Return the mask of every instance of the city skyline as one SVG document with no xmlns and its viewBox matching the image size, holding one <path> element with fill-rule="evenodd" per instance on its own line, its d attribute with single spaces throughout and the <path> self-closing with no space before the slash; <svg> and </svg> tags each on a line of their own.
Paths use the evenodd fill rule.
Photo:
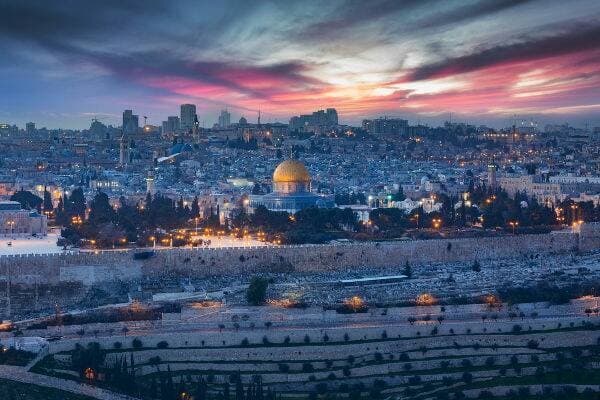
<svg viewBox="0 0 600 400">
<path fill-rule="evenodd" d="M 361 119 L 386 115 L 434 124 L 449 118 L 504 127 L 514 118 L 580 125 L 599 123 L 600 59 L 600 3 L 591 1 L 483 1 L 432 3 L 419 1 L 362 3 L 341 1 L 324 4 L 313 2 L 225 2 L 219 5 L 155 2 L 142 8 L 131 1 L 94 4 L 3 3 L 0 19 L 0 48 L 5 56 L 0 64 L 3 77 L 0 89 L 6 95 L 0 103 L 0 121 L 23 126 L 29 121 L 51 128 L 87 128 L 93 117 L 117 125 L 125 108 L 150 117 L 148 122 L 155 125 L 176 113 L 180 104 L 190 103 L 198 106 L 199 121 L 208 127 L 217 121 L 221 109 L 228 108 L 234 120 L 243 115 L 250 121 L 255 121 L 260 108 L 263 121 L 288 121 L 290 117 L 334 106 L 340 114 L 340 123 L 360 125 Z"/>
</svg>

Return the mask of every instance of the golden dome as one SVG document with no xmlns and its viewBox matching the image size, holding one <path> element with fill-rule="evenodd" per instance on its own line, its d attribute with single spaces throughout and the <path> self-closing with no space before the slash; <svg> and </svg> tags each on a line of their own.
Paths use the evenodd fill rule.
<svg viewBox="0 0 600 400">
<path fill-rule="evenodd" d="M 297 160 L 292 159 L 288 159 L 279 164 L 276 168 L 273 174 L 273 183 L 294 182 L 310 182 L 310 176 L 308 171 L 303 163 Z"/>
</svg>

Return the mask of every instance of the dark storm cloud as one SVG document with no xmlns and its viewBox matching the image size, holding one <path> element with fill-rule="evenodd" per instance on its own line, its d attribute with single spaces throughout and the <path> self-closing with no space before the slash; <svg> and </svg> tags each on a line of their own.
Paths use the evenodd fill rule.
<svg viewBox="0 0 600 400">
<path fill-rule="evenodd" d="M 155 34 L 153 25 L 170 19 L 161 13 L 175 13 L 174 9 L 167 9 L 164 2 L 110 0 L 96 3 L 75 1 L 58 3 L 38 2 L 24 2 L 2 5 L 0 16 L 0 35 L 18 42 L 30 42 L 71 63 L 87 63 L 101 67 L 121 79 L 137 82 L 147 79 L 159 79 L 165 77 L 174 77 L 219 86 L 255 97 L 266 98 L 271 91 L 264 89 L 256 89 L 244 84 L 245 79 L 250 83 L 254 80 L 287 82 L 299 85 L 317 85 L 318 81 L 302 76 L 308 67 L 297 61 L 276 62 L 270 65 L 251 65 L 233 60 L 223 61 L 206 61 L 194 59 L 188 54 L 195 52 L 182 48 L 178 37 L 165 37 L 162 33 L 158 35 L 161 40 L 151 41 L 151 49 L 139 50 L 127 46 L 127 35 L 118 35 L 128 30 L 142 31 L 145 38 Z M 224 16 L 214 23 L 222 29 L 227 22 L 232 23 L 245 7 L 224 9 Z M 187 38 L 182 38 L 197 51 L 206 45 L 198 39 L 202 29 L 194 27 Z M 194 12 L 194 3 L 190 3 L 190 12 Z M 110 50 L 105 50 L 105 45 L 113 45 Z M 172 46 L 175 41 L 181 46 Z"/>
<path fill-rule="evenodd" d="M 514 43 L 477 50 L 467 55 L 446 59 L 439 62 L 428 64 L 415 69 L 410 75 L 411 80 L 421 80 L 469 72 L 493 66 L 499 64 L 508 64 L 516 62 L 522 62 L 590 50 L 600 49 L 600 23 L 593 24 L 579 24 L 566 31 L 543 37 L 523 37 Z"/>
<path fill-rule="evenodd" d="M 10 38 L 24 40 L 32 40 L 38 42 L 75 39 L 75 36 L 81 37 L 112 32 L 116 33 L 121 29 L 131 26 L 133 22 L 149 15 L 159 15 L 166 11 L 160 1 L 148 0 L 142 2 L 130 0 L 105 0 L 100 2 L 80 1 L 38 1 L 34 0 L 20 1 L 1 0 L 0 5 L 0 33 Z"/>
</svg>

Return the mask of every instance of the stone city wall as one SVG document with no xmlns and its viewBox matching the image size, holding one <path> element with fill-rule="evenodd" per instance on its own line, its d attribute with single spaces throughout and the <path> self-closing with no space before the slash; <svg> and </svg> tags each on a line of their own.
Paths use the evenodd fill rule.
<svg viewBox="0 0 600 400">
<path fill-rule="evenodd" d="M 0 256 L 0 279 L 10 275 L 12 282 L 33 284 L 37 281 L 53 284 L 72 281 L 90 284 L 113 280 L 134 280 L 146 276 L 157 276 L 167 274 L 198 277 L 216 275 L 233 275 L 260 272 L 311 272 L 334 271 L 364 267 L 378 267 L 403 266 L 406 261 L 414 266 L 438 262 L 454 262 L 517 257 L 534 254 L 563 253 L 573 251 L 589 251 L 600 247 L 600 224 L 593 223 L 581 225 L 579 232 L 563 231 L 546 234 L 453 239 L 420 240 L 377 243 L 378 242 L 323 245 L 307 245 L 271 247 L 262 247 L 175 249 L 156 250 L 155 256 L 145 260 L 136 260 L 132 257 L 135 251 L 113 251 L 66 253 L 60 254 L 8 256 Z"/>
</svg>

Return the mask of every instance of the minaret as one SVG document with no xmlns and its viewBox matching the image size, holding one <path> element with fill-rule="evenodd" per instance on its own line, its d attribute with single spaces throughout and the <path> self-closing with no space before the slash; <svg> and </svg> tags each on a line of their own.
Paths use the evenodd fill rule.
<svg viewBox="0 0 600 400">
<path fill-rule="evenodd" d="M 196 113 L 195 117 L 193 129 L 193 139 L 196 144 L 197 144 L 200 142 L 199 131 L 199 123 L 198 118 Z"/>
<path fill-rule="evenodd" d="M 128 160 L 128 156 L 127 151 L 128 153 L 128 148 L 127 141 L 124 134 L 123 134 L 120 140 L 120 147 L 119 162 L 119 166 L 123 167 L 126 166 Z"/>
<path fill-rule="evenodd" d="M 148 172 L 146 179 L 146 192 L 152 194 L 150 195 L 154 195 L 155 189 L 154 185 L 155 179 L 154 170 L 151 168 Z"/>
<path fill-rule="evenodd" d="M 487 178 L 488 188 L 494 192 L 497 188 L 497 167 L 494 163 L 490 163 L 488 166 L 488 173 Z"/>
</svg>

